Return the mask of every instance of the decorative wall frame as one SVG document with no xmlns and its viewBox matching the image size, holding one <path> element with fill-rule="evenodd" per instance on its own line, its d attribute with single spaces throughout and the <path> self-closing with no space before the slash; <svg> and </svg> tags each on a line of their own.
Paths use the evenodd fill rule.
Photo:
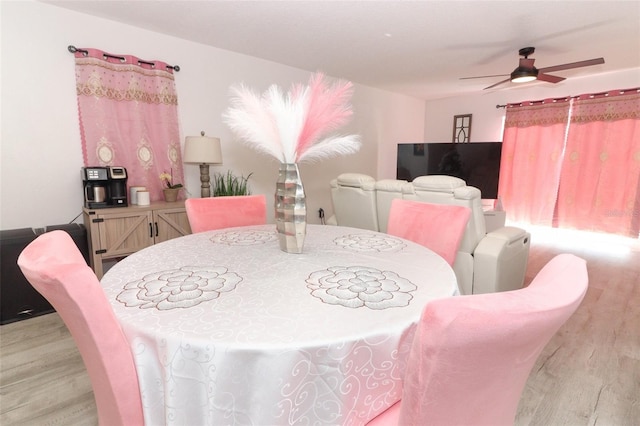
<svg viewBox="0 0 640 426">
<path fill-rule="evenodd" d="M 463 115 L 454 115 L 453 128 L 452 143 L 466 143 L 470 142 L 471 127 L 472 121 L 472 114 L 465 114 Z"/>
</svg>

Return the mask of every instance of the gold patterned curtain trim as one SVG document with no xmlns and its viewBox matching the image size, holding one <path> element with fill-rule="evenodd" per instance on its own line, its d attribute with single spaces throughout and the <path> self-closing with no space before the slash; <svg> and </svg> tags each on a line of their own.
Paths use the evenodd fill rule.
<svg viewBox="0 0 640 426">
<path fill-rule="evenodd" d="M 525 106 L 518 106 L 518 109 L 511 109 L 508 107 L 505 120 L 505 127 L 519 127 L 542 126 L 547 126 L 557 124 L 566 124 L 569 114 L 569 98 L 560 101 L 556 100 L 549 102 L 539 101 L 534 103 L 532 102 Z"/>
<path fill-rule="evenodd" d="M 578 95 L 573 97 L 580 100 L 595 99 L 595 98 L 612 97 L 640 94 L 640 88 L 631 88 L 629 89 L 621 89 L 595 93 Z"/>
<path fill-rule="evenodd" d="M 152 90 L 146 90 L 133 83 L 124 88 L 118 88 L 103 84 L 100 73 L 92 72 L 85 77 L 78 74 L 76 81 L 76 91 L 78 96 L 84 96 L 108 99 L 118 101 L 133 101 L 159 105 L 177 105 L 177 95 L 173 89 L 174 85 L 174 77 L 171 72 L 160 69 L 151 69 L 128 63 L 112 63 L 101 58 L 76 56 L 77 74 L 84 67 L 89 70 L 101 69 L 108 72 L 119 73 L 127 73 L 142 78 L 151 78 L 156 79 L 158 86 Z M 128 57 L 127 60 L 135 60 L 134 57 Z"/>
<path fill-rule="evenodd" d="M 136 101 L 151 104 L 178 105 L 177 95 L 165 93 L 148 93 L 141 90 L 130 89 L 124 90 L 119 90 L 112 88 L 105 88 L 102 86 L 96 86 L 90 83 L 86 83 L 82 84 L 78 83 L 76 87 L 77 95 L 82 96 L 105 98 L 118 101 Z"/>
<path fill-rule="evenodd" d="M 554 98 L 550 98 L 542 100 L 530 101 L 526 101 L 515 103 L 510 103 L 504 106 L 507 108 L 515 108 L 526 107 L 546 105 L 563 102 L 567 102 L 573 97 L 567 96 L 566 97 Z"/>
<path fill-rule="evenodd" d="M 640 119 L 640 93 L 628 92 L 626 96 L 614 95 L 594 96 L 579 98 L 575 100 L 571 116 L 571 121 L 577 123 L 581 123 L 597 121 L 612 121 L 630 119 Z"/>
<path fill-rule="evenodd" d="M 612 121 L 630 119 L 640 119 L 640 112 L 636 111 L 635 112 L 615 113 L 596 114 L 590 115 L 572 115 L 570 120 L 574 123 L 581 123 L 597 121 Z"/>
<path fill-rule="evenodd" d="M 568 96 L 531 101 L 525 101 L 513 103 L 509 103 L 505 105 L 496 105 L 496 107 L 504 107 L 508 109 L 533 106 L 553 103 L 564 102 L 574 99 L 578 99 L 582 100 L 608 97 L 612 97 L 628 95 L 640 94 L 640 87 L 636 88 L 620 89 L 594 93 L 583 94 L 574 96 Z"/>
<path fill-rule="evenodd" d="M 559 109 L 568 108 L 569 101 L 574 101 L 573 110 L 571 116 L 571 121 L 577 123 L 596 121 L 610 121 L 640 118 L 640 88 L 633 88 L 629 89 L 621 89 L 598 93 L 594 93 L 532 101 L 526 101 L 518 103 L 511 103 L 506 105 L 507 111 L 505 119 L 505 127 L 517 127 L 542 126 L 564 123 L 568 120 L 567 114 L 563 114 Z"/>
</svg>

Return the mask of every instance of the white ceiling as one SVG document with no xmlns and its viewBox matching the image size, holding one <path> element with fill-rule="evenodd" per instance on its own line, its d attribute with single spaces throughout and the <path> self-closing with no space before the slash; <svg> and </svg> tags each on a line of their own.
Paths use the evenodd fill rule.
<svg viewBox="0 0 640 426">
<path fill-rule="evenodd" d="M 466 76 L 508 74 L 518 65 L 518 48 L 535 46 L 535 66 L 539 68 L 601 57 L 605 58 L 605 64 L 551 73 L 562 77 L 573 78 L 631 68 L 640 68 L 640 1 L 363 1 L 160 1 L 144 0 L 128 1 L 44 0 L 48 3 L 204 44 L 261 58 L 311 71 L 318 71 L 366 85 L 425 99 L 434 99 L 478 91 L 507 77 L 459 80 Z M 492 90 L 507 90 L 512 83 L 507 83 Z M 528 84 L 549 84 L 541 81 Z"/>
</svg>

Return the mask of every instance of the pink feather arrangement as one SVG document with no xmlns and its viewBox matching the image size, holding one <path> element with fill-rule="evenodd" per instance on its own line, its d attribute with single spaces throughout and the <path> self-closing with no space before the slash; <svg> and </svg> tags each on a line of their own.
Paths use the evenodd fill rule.
<svg viewBox="0 0 640 426">
<path fill-rule="evenodd" d="M 347 123 L 353 114 L 349 101 L 352 95 L 353 87 L 351 83 L 341 80 L 332 85 L 327 84 L 323 73 L 316 73 L 311 78 L 308 86 L 296 85 L 285 95 L 277 85 L 270 86 L 261 97 L 243 86 L 232 87 L 231 105 L 223 115 L 223 120 L 238 137 L 249 146 L 263 153 L 271 155 L 283 163 L 297 163 L 303 161 L 315 161 L 336 156 L 352 154 L 360 149 L 361 144 L 359 135 L 330 136 L 327 134 Z"/>
</svg>

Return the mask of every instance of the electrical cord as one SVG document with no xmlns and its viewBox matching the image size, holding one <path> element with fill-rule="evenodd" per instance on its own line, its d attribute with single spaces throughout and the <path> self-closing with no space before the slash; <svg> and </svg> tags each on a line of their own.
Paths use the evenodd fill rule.
<svg viewBox="0 0 640 426">
<path fill-rule="evenodd" d="M 69 224 L 74 223 L 76 219 L 77 220 L 82 214 L 82 210 L 78 215 L 69 222 Z"/>
</svg>

